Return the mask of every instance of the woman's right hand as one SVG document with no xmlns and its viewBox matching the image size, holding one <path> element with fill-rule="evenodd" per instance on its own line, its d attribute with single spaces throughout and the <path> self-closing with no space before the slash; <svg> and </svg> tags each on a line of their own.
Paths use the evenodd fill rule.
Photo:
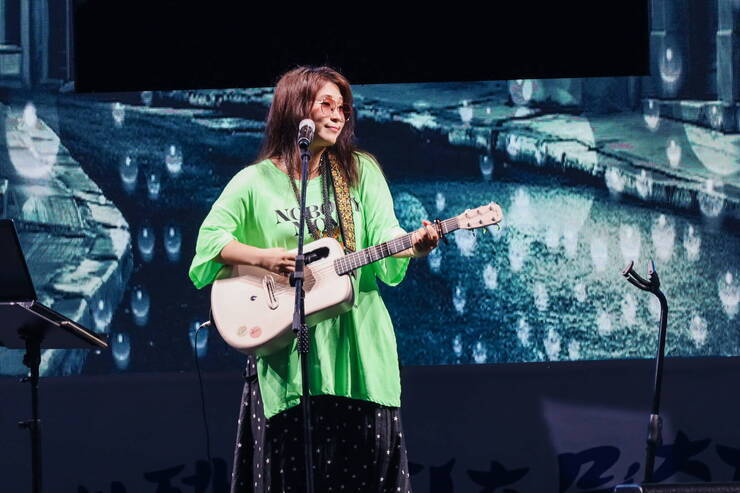
<svg viewBox="0 0 740 493">
<path fill-rule="evenodd" d="M 295 271 L 295 253 L 290 253 L 283 248 L 268 248 L 266 249 L 261 249 L 260 254 L 259 266 L 265 269 L 278 274 L 286 276 Z"/>
</svg>

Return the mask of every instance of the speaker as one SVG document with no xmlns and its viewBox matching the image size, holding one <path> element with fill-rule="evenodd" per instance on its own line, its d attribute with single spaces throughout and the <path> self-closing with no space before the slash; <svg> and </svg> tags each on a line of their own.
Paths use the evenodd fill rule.
<svg viewBox="0 0 740 493">
<path fill-rule="evenodd" d="M 740 483 L 735 482 L 731 483 L 686 483 L 664 484 L 657 483 L 655 484 L 643 484 L 619 485 L 615 487 L 614 493 L 711 493 L 740 493 Z"/>
</svg>

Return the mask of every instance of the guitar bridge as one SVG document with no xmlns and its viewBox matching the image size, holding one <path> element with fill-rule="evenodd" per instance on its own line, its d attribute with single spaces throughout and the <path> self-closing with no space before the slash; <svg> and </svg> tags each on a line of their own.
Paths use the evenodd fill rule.
<svg viewBox="0 0 740 493">
<path fill-rule="evenodd" d="M 275 282 L 272 276 L 264 276 L 262 282 L 263 288 L 266 294 L 267 302 L 268 306 L 271 310 L 275 310 L 280 305 L 275 294 Z"/>
</svg>

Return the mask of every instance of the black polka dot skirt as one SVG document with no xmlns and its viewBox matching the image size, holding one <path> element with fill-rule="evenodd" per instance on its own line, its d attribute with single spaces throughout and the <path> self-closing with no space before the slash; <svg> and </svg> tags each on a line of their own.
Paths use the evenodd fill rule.
<svg viewBox="0 0 740 493">
<path fill-rule="evenodd" d="M 313 454 L 315 492 L 364 493 L 376 492 L 411 493 L 410 476 L 399 408 L 388 407 L 365 401 L 333 396 L 312 396 Z M 305 491 L 305 479 L 302 411 L 299 405 L 265 420 L 256 374 L 246 378 L 239 417 L 231 493 L 276 493 Z"/>
</svg>

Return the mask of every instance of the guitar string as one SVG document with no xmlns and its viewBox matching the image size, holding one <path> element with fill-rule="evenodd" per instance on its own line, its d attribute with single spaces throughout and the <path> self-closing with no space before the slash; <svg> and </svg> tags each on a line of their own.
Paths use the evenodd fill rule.
<svg viewBox="0 0 740 493">
<path fill-rule="evenodd" d="M 399 237 L 388 241 L 344 256 L 327 263 L 316 268 L 308 268 L 315 281 L 324 274 L 333 271 L 337 273 L 342 270 L 346 270 L 345 274 L 351 271 L 382 259 L 411 247 L 411 245 L 405 246 L 406 241 L 411 239 L 411 233 Z M 273 291 L 276 295 L 280 295 L 294 292 L 293 287 L 285 286 L 283 281 L 284 277 L 273 276 L 273 278 L 278 283 L 278 287 Z M 453 230 L 449 228 L 454 225 L 458 218 L 452 218 L 441 221 L 443 234 L 448 234 Z M 251 281 L 246 278 L 241 281 L 256 287 L 262 287 L 263 282 L 260 280 Z M 397 247 L 400 248 L 393 253 L 389 252 Z M 371 258 L 369 262 L 364 262 L 367 257 Z M 377 258 L 374 258 L 376 252 L 380 254 Z M 387 253 L 383 253 L 384 247 Z"/>
</svg>

